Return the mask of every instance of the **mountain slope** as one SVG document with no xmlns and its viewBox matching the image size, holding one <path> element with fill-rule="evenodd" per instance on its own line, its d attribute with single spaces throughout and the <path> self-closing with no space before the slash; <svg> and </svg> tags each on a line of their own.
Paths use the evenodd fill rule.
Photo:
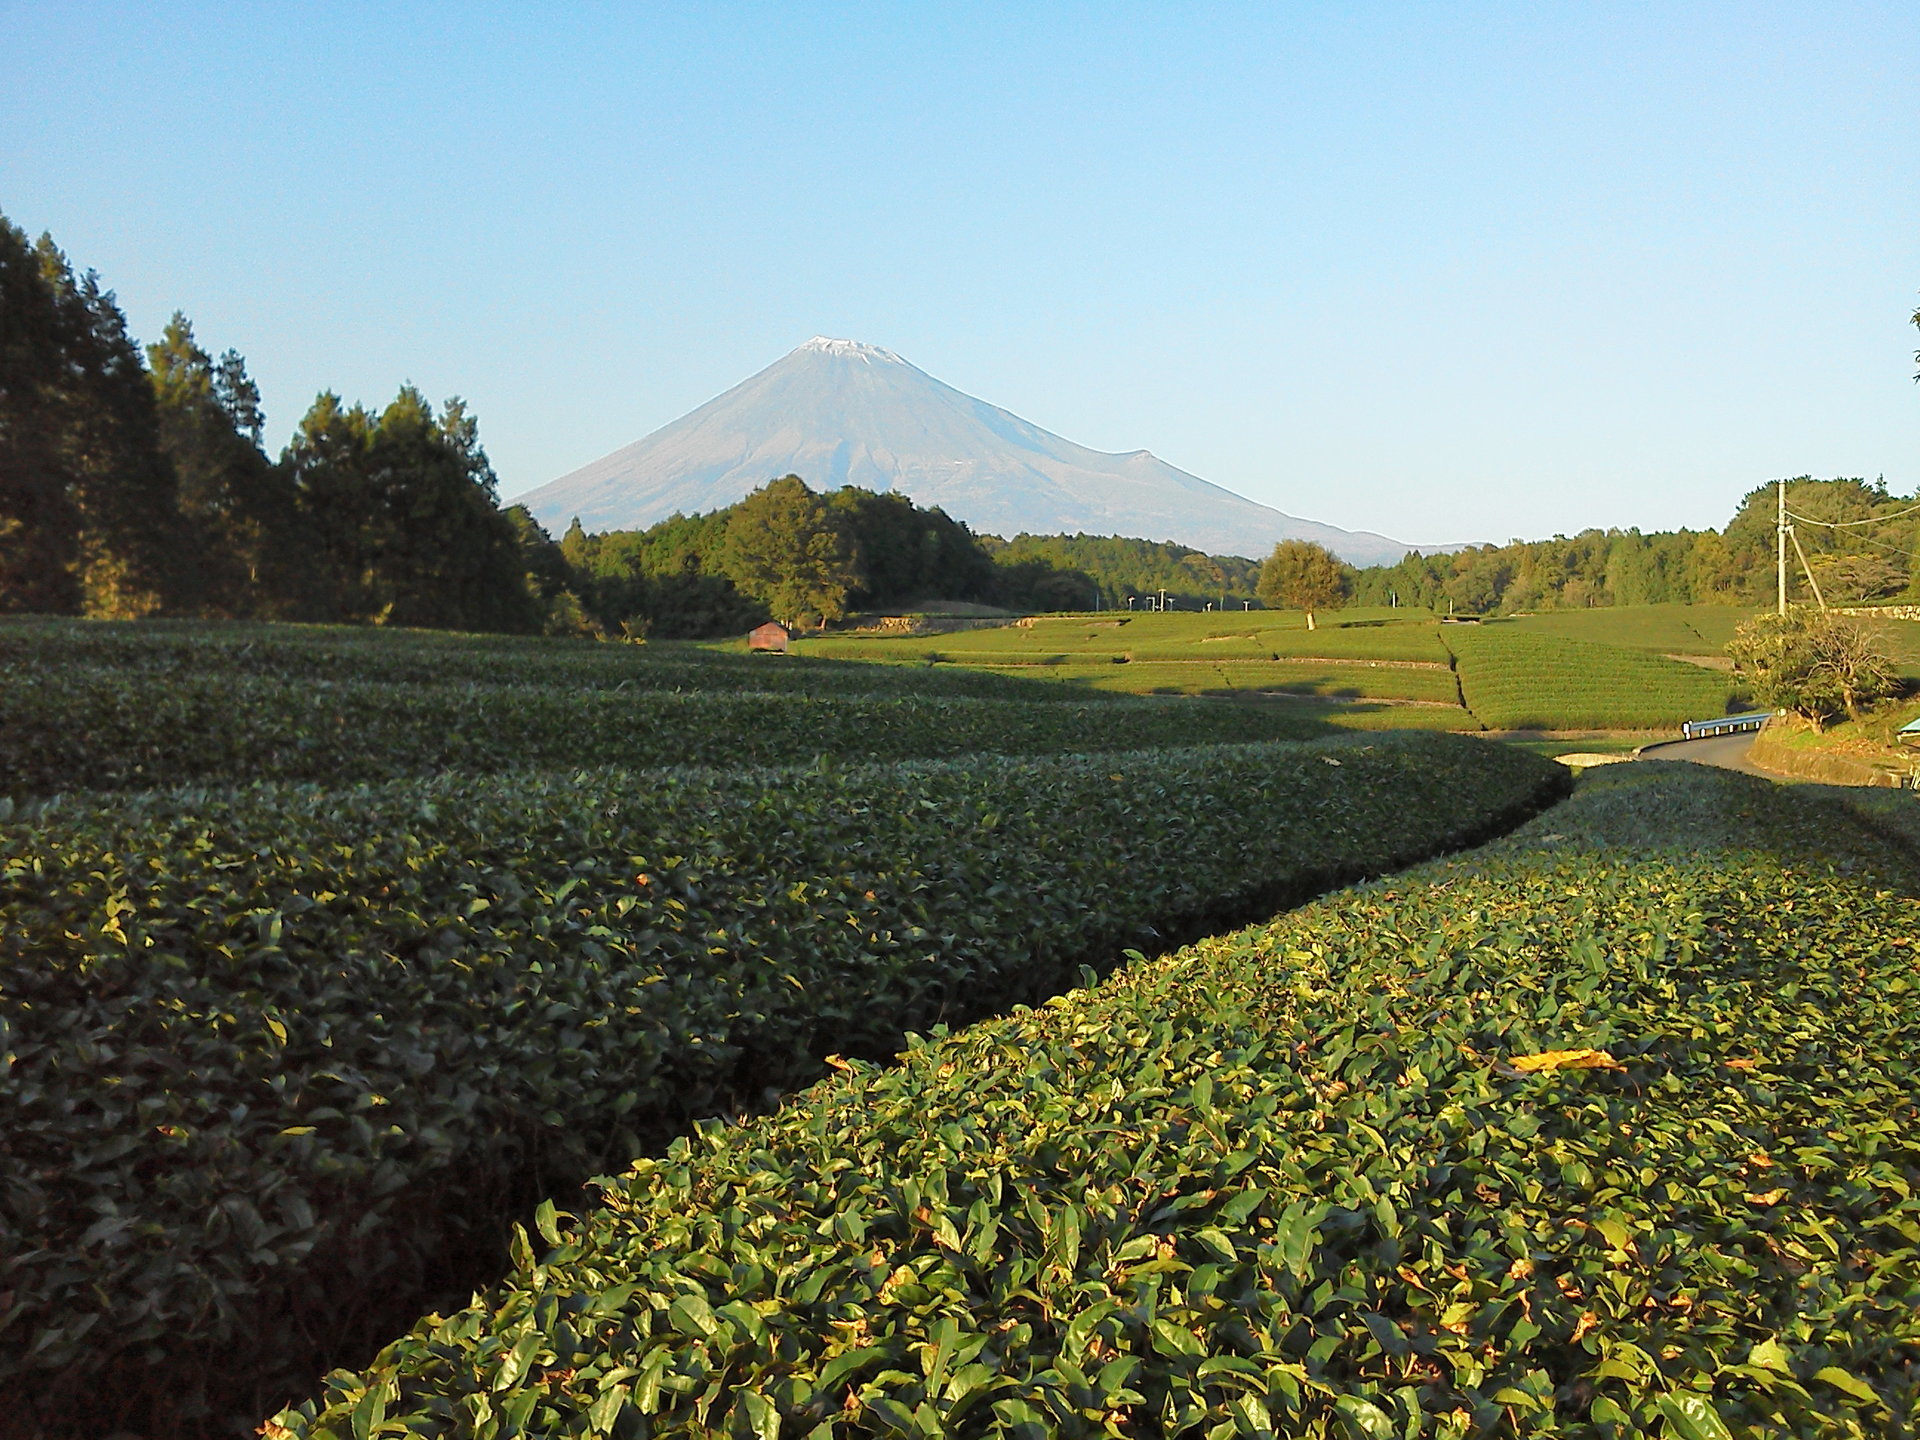
<svg viewBox="0 0 1920 1440">
<path fill-rule="evenodd" d="M 1290 516 L 1184 472 L 1143 450 L 1116 455 L 1085 448 L 944 384 L 886 349 L 818 336 L 760 373 L 645 438 L 519 497 L 548 528 L 564 527 L 576 514 L 589 530 L 642 527 L 677 512 L 709 511 L 732 503 L 771 478 L 794 472 L 820 491 L 845 484 L 903 492 L 922 505 L 937 505 L 978 531 L 998 534 L 1083 532 L 1175 541 L 1213 553 L 1259 558 L 1283 537 L 1317 541 L 1353 563 L 1392 563 L 1409 547 L 1379 534 L 1349 531 Z"/>
</svg>

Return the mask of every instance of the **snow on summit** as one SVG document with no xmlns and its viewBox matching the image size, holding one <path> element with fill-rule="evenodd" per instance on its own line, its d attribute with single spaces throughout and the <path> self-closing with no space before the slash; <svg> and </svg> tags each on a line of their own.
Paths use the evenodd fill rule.
<svg viewBox="0 0 1920 1440">
<path fill-rule="evenodd" d="M 823 336 L 815 336 L 800 347 L 798 351 L 816 351 L 832 355 L 855 356 L 871 361 L 875 359 L 893 363 L 905 363 L 899 356 L 883 348 L 848 339 L 839 339 Z"/>
<path fill-rule="evenodd" d="M 877 491 L 899 490 L 923 506 L 937 505 L 981 533 L 1087 533 L 1172 541 L 1214 553 L 1261 557 L 1281 538 L 1314 539 L 1354 564 L 1391 563 L 1409 547 L 1378 534 L 1353 532 L 1284 514 L 1180 470 L 1143 450 L 1116 455 L 1083 447 L 937 380 L 890 350 L 853 340 L 817 335 L 754 376 L 668 425 L 582 468 L 516 498 L 555 534 L 577 516 L 589 531 L 642 528 L 670 516 L 722 509 L 772 478 L 795 473 L 818 491 L 850 484 Z"/>
</svg>

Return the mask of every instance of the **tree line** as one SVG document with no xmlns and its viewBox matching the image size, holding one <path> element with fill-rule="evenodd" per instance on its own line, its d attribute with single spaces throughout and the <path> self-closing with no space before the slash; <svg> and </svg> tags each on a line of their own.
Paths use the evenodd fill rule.
<svg viewBox="0 0 1920 1440">
<path fill-rule="evenodd" d="M 668 637 L 694 637 L 735 632 L 770 616 L 801 627 L 829 622 L 857 613 L 957 601 L 1027 612 L 1123 608 L 1129 600 L 1162 593 L 1181 609 L 1252 601 L 1260 563 L 1235 557 L 1214 557 L 1181 545 L 1117 537 L 978 535 L 937 507 L 921 508 L 903 494 L 846 487 L 820 494 L 791 474 L 770 482 L 733 506 L 694 516 L 676 515 L 643 530 L 588 534 L 576 519 L 558 543 L 574 592 L 598 624 Z"/>
<path fill-rule="evenodd" d="M 19 228 L 0 216 L 0 610 L 123 618 L 163 615 L 386 623 L 513 631 L 540 629 L 543 599 L 528 583 L 522 532 L 497 503 L 497 485 L 470 412 L 456 398 L 436 409 L 410 385 L 377 413 L 323 392 L 277 460 L 262 450 L 265 412 L 241 355 L 230 349 L 215 359 L 180 313 L 145 351 L 132 339 L 120 305 L 92 271 L 78 273 L 48 235 L 31 244 Z"/>
<path fill-rule="evenodd" d="M 1776 485 L 1770 482 L 1747 493 L 1724 529 L 1642 533 L 1636 529 L 1586 530 L 1574 536 L 1467 548 L 1450 554 L 1410 554 L 1397 564 L 1354 572 L 1352 597 L 1361 605 L 1410 604 L 1445 612 L 1480 614 L 1672 602 L 1750 605 L 1771 600 L 1775 583 Z M 1916 501 L 1892 496 L 1882 480 L 1801 476 L 1786 482 L 1788 507 L 1810 521 L 1795 527 L 1814 579 L 1829 604 L 1860 604 L 1920 598 L 1914 555 L 1920 548 L 1920 513 L 1904 514 Z M 1798 593 L 1807 593 L 1797 557 L 1792 570 Z M 1886 516 L 1884 524 L 1846 524 Z"/>
<path fill-rule="evenodd" d="M 1091 536 L 976 536 L 962 523 L 899 495 L 848 488 L 820 495 L 795 476 L 773 480 L 736 505 L 709 514 L 673 517 L 645 530 L 586 535 L 576 523 L 556 542 L 522 506 L 502 507 L 473 413 L 456 397 L 436 408 L 411 384 L 380 410 L 319 394 L 277 458 L 265 452 L 262 395 L 236 350 L 213 356 L 178 312 L 156 344 L 139 346 L 115 297 L 92 271 L 78 271 L 46 234 L 36 242 L 0 215 L 0 611 L 112 617 L 177 616 L 384 624 L 513 632 L 689 636 L 735 633 L 773 615 L 802 625 L 939 598 L 1027 611 L 1099 608 L 1162 589 L 1184 606 L 1250 597 L 1258 565 L 1163 543 Z"/>
</svg>

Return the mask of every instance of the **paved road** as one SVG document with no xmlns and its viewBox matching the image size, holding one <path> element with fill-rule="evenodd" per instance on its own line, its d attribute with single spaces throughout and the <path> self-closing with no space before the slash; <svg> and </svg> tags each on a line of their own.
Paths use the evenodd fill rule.
<svg viewBox="0 0 1920 1440">
<path fill-rule="evenodd" d="M 1683 761 L 1707 764 L 1773 779 L 1779 777 L 1752 764 L 1746 759 L 1756 736 L 1752 731 L 1736 734 L 1662 744 L 1646 750 L 1640 759 Z"/>
</svg>

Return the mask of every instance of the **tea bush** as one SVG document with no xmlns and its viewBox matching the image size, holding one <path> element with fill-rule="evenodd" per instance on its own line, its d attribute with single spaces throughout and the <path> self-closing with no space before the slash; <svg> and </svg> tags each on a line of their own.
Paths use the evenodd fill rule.
<svg viewBox="0 0 1920 1440">
<path fill-rule="evenodd" d="M 1149 948 L 1493 832 L 1561 793 L 1564 771 L 1523 752 L 1456 737 L 1412 735 L 1339 743 L 725 773 L 695 770 L 449 778 L 335 791 L 282 786 L 55 801 L 0 825 L 0 1013 L 9 1065 L 0 1075 L 0 1285 L 9 1344 L 0 1361 L 10 1424 L 69 1435 L 211 1427 L 208 1406 L 272 1406 L 310 1384 L 315 1357 L 421 1311 L 454 1252 L 491 1256 L 514 1206 L 655 1146 L 691 1119 L 755 1105 L 819 1074 L 823 1054 L 888 1055 L 905 1032 L 1039 998 L 1130 946 Z"/>
<path fill-rule="evenodd" d="M 673 692 L 444 682 L 298 681 L 280 677 L 74 665 L 0 674 L 0 794 L 18 798 L 76 789 L 117 789 L 272 780 L 348 783 L 450 772 L 481 773 L 590 766 L 761 765 L 803 762 L 819 755 L 876 760 L 989 753 L 1013 754 L 1300 738 L 1325 731 L 1314 719 L 1263 707 L 1138 700 L 1069 704 L 922 695 L 842 696 L 726 691 Z"/>
<path fill-rule="evenodd" d="M 642 647 L 577 640 L 358 627 L 186 621 L 113 622 L 0 616 L 0 672 L 97 666 L 161 674 L 257 676 L 306 681 L 376 680 L 394 683 L 534 685 L 567 689 L 623 689 L 847 695 L 921 695 L 1050 700 L 1061 698 L 1057 689 L 970 671 L 765 656 L 685 644 L 657 643 Z"/>
<path fill-rule="evenodd" d="M 1494 622 L 1483 627 L 1449 626 L 1443 636 L 1455 654 L 1461 691 L 1466 705 L 1488 728 L 1672 728 L 1686 720 L 1723 715 L 1736 697 L 1733 675 L 1617 646 L 1525 630 L 1514 624 Z"/>
<path fill-rule="evenodd" d="M 1583 795 L 1487 851 L 1344 892 L 1268 924 L 1126 968 L 1098 987 L 916 1046 L 895 1071 L 851 1065 L 767 1118 L 703 1130 L 610 1179 L 586 1214 L 542 1206 L 504 1284 L 448 1316 L 430 1315 L 368 1368 L 266 1424 L 269 1440 L 412 1436 L 1270 1436 L 1887 1437 L 1920 1427 L 1920 965 L 1920 826 L 1692 766 L 1634 766 L 1583 781 Z"/>
</svg>

